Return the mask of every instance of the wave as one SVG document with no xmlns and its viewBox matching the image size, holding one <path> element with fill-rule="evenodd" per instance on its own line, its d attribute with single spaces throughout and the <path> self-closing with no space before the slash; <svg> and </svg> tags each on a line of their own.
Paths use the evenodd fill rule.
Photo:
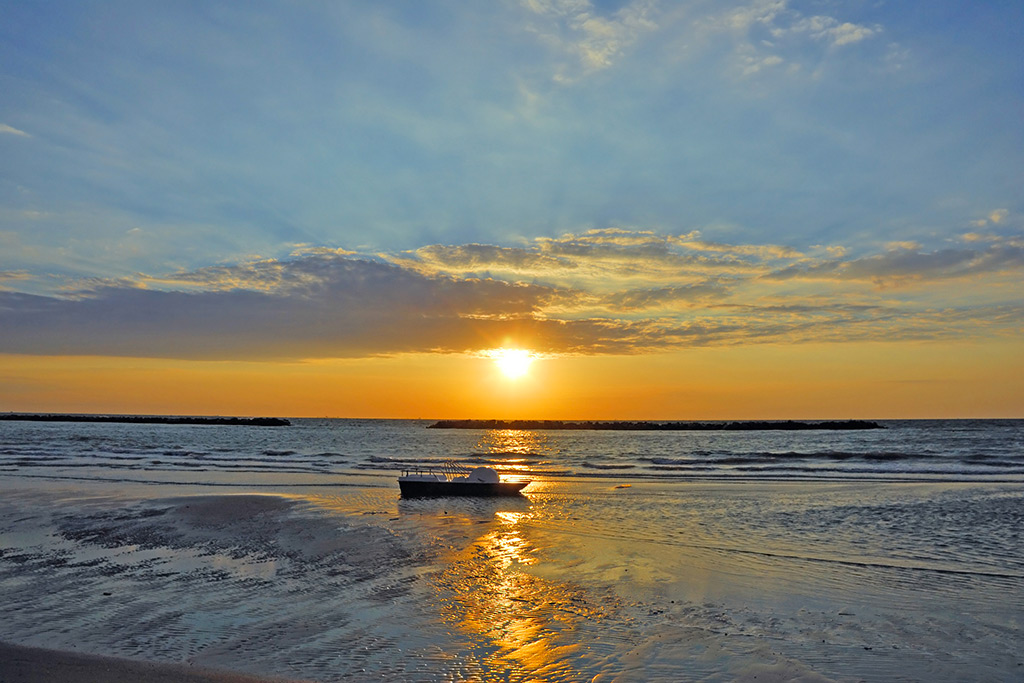
<svg viewBox="0 0 1024 683">
<path fill-rule="evenodd" d="M 537 465 L 544 464 L 548 461 L 537 454 L 523 454 L 511 452 L 495 452 L 486 454 L 475 454 L 459 461 L 461 462 L 472 463 L 476 463 L 484 465 Z"/>
<path fill-rule="evenodd" d="M 400 458 L 389 456 L 370 455 L 366 458 L 370 463 L 393 464 L 420 465 L 442 465 L 447 460 L 436 458 Z"/>
</svg>

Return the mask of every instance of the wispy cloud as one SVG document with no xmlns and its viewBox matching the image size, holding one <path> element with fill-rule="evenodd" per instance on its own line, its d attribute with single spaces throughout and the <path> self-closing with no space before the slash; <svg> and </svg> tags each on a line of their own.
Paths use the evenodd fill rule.
<svg viewBox="0 0 1024 683">
<path fill-rule="evenodd" d="M 839 48 L 861 42 L 879 35 L 885 29 L 879 24 L 867 25 L 844 20 L 830 15 L 808 15 L 793 7 L 788 0 L 754 0 L 701 20 L 705 30 L 712 34 L 730 34 L 735 43 L 734 59 L 741 76 L 748 77 L 771 68 L 787 64 L 790 71 L 797 71 L 806 66 L 808 42 L 812 41 L 829 49 Z"/>
<path fill-rule="evenodd" d="M 1006 221 L 1009 215 L 1009 210 L 1004 208 L 992 210 L 987 216 L 971 221 L 971 225 L 979 228 L 994 225 L 998 225 Z"/>
<path fill-rule="evenodd" d="M 561 63 L 554 75 L 555 81 L 570 82 L 580 77 L 611 67 L 642 34 L 657 29 L 654 19 L 656 2 L 652 0 L 633 0 L 612 14 L 602 15 L 590 0 L 523 0 L 523 6 L 543 21 L 534 24 L 534 30 L 543 41 L 553 49 L 569 57 L 571 61 Z"/>
<path fill-rule="evenodd" d="M 659 310 L 666 311 L 673 311 L 700 306 L 711 301 L 723 299 L 730 293 L 731 287 L 726 282 L 715 280 L 706 281 L 669 287 L 632 289 L 607 295 L 602 301 L 610 310 L 618 312 L 631 312 Z"/>
<path fill-rule="evenodd" d="M 0 271 L 0 291 L 8 289 L 9 285 L 6 283 L 23 283 L 34 278 L 32 274 L 25 270 L 10 270 L 6 271 Z"/>
<path fill-rule="evenodd" d="M 746 274 L 767 274 L 774 262 L 792 263 L 803 257 L 802 253 L 790 247 L 776 245 L 726 244 L 701 240 L 699 230 L 680 235 L 661 235 L 652 231 L 605 228 L 565 234 L 558 237 L 539 237 L 526 247 L 502 247 L 478 244 L 449 246 L 432 245 L 395 257 L 385 257 L 394 262 L 429 273 L 443 273 L 451 275 L 493 275 L 516 279 L 537 279 L 561 286 L 579 286 L 595 291 L 621 288 L 624 282 L 673 283 L 691 285 L 696 281 Z"/>
<path fill-rule="evenodd" d="M 24 137 L 33 137 L 28 133 L 3 123 L 0 123 L 0 134 L 6 134 Z"/>
<path fill-rule="evenodd" d="M 884 253 L 848 260 L 839 259 L 826 261 L 797 263 L 764 276 L 768 280 L 803 279 L 808 280 L 861 280 L 887 286 L 973 277 L 987 275 L 1024 272 L 1024 246 L 1014 241 L 993 244 L 983 249 L 945 249 L 929 252 L 922 251 L 916 243 L 900 243 Z"/>
<path fill-rule="evenodd" d="M 773 35 L 782 36 L 788 33 L 805 33 L 815 39 L 837 47 L 862 41 L 878 34 L 882 30 L 880 26 L 871 27 L 848 22 L 841 22 L 832 16 L 819 16 L 805 17 L 794 22 L 787 28 L 773 28 Z"/>
</svg>

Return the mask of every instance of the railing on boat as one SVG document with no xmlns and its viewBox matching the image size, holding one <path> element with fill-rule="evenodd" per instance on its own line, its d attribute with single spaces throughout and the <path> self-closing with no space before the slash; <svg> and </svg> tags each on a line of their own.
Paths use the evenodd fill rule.
<svg viewBox="0 0 1024 683">
<path fill-rule="evenodd" d="M 468 475 L 472 471 L 470 467 L 460 464 L 453 460 L 447 460 L 439 465 L 425 466 L 420 466 L 413 468 L 403 468 L 403 472 L 402 476 L 427 475 L 435 475 L 439 473 L 444 475 L 445 479 L 449 481 L 456 477 Z"/>
</svg>

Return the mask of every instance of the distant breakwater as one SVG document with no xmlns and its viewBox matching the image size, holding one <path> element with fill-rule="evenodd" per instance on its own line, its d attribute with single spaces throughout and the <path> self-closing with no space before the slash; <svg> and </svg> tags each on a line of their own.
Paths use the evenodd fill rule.
<svg viewBox="0 0 1024 683">
<path fill-rule="evenodd" d="M 609 421 L 512 420 L 511 420 L 442 420 L 428 426 L 437 429 L 562 430 L 609 430 L 632 431 L 704 431 L 841 430 L 885 429 L 884 426 L 872 421 L 855 420 L 810 422 L 800 421 L 745 421 L 723 422 L 699 422 Z"/>
<path fill-rule="evenodd" d="M 257 417 L 253 418 L 223 417 L 154 416 L 116 415 L 37 414 L 25 414 L 7 413 L 0 415 L 0 420 L 9 421 L 113 423 L 187 425 L 227 425 L 250 426 L 289 426 L 291 421 L 281 418 Z"/>
</svg>

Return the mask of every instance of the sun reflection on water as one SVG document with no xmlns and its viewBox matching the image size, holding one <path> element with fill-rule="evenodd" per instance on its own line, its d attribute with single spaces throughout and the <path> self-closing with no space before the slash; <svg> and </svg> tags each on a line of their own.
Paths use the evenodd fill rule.
<svg viewBox="0 0 1024 683">
<path fill-rule="evenodd" d="M 573 664 L 581 654 L 581 647 L 571 635 L 583 621 L 602 617 L 602 610 L 584 597 L 583 593 L 570 585 L 546 580 L 530 573 L 529 568 L 539 562 L 541 550 L 531 541 L 527 526 L 533 513 L 528 511 L 495 511 L 489 530 L 458 553 L 439 576 L 437 585 L 440 611 L 445 621 L 469 637 L 472 647 L 463 655 L 473 660 L 485 680 L 514 678 L 525 673 L 539 680 L 575 680 L 578 676 Z"/>
<path fill-rule="evenodd" d="M 486 430 L 478 441 L 477 449 L 490 454 L 541 455 L 546 455 L 551 453 L 548 436 L 540 432 L 527 430 L 505 429 Z"/>
<path fill-rule="evenodd" d="M 510 567 L 514 563 L 529 565 L 535 563 L 536 559 L 531 554 L 533 549 L 516 527 L 520 520 L 528 516 L 526 512 L 495 512 L 496 517 L 503 523 L 502 527 L 483 538 L 483 542 L 494 550 L 494 556 L 503 569 Z"/>
<path fill-rule="evenodd" d="M 476 444 L 476 451 L 488 456 L 501 473 L 525 475 L 535 470 L 537 466 L 546 464 L 546 459 L 558 452 L 552 445 L 547 435 L 537 431 L 508 429 L 495 429 L 484 432 Z"/>
</svg>

